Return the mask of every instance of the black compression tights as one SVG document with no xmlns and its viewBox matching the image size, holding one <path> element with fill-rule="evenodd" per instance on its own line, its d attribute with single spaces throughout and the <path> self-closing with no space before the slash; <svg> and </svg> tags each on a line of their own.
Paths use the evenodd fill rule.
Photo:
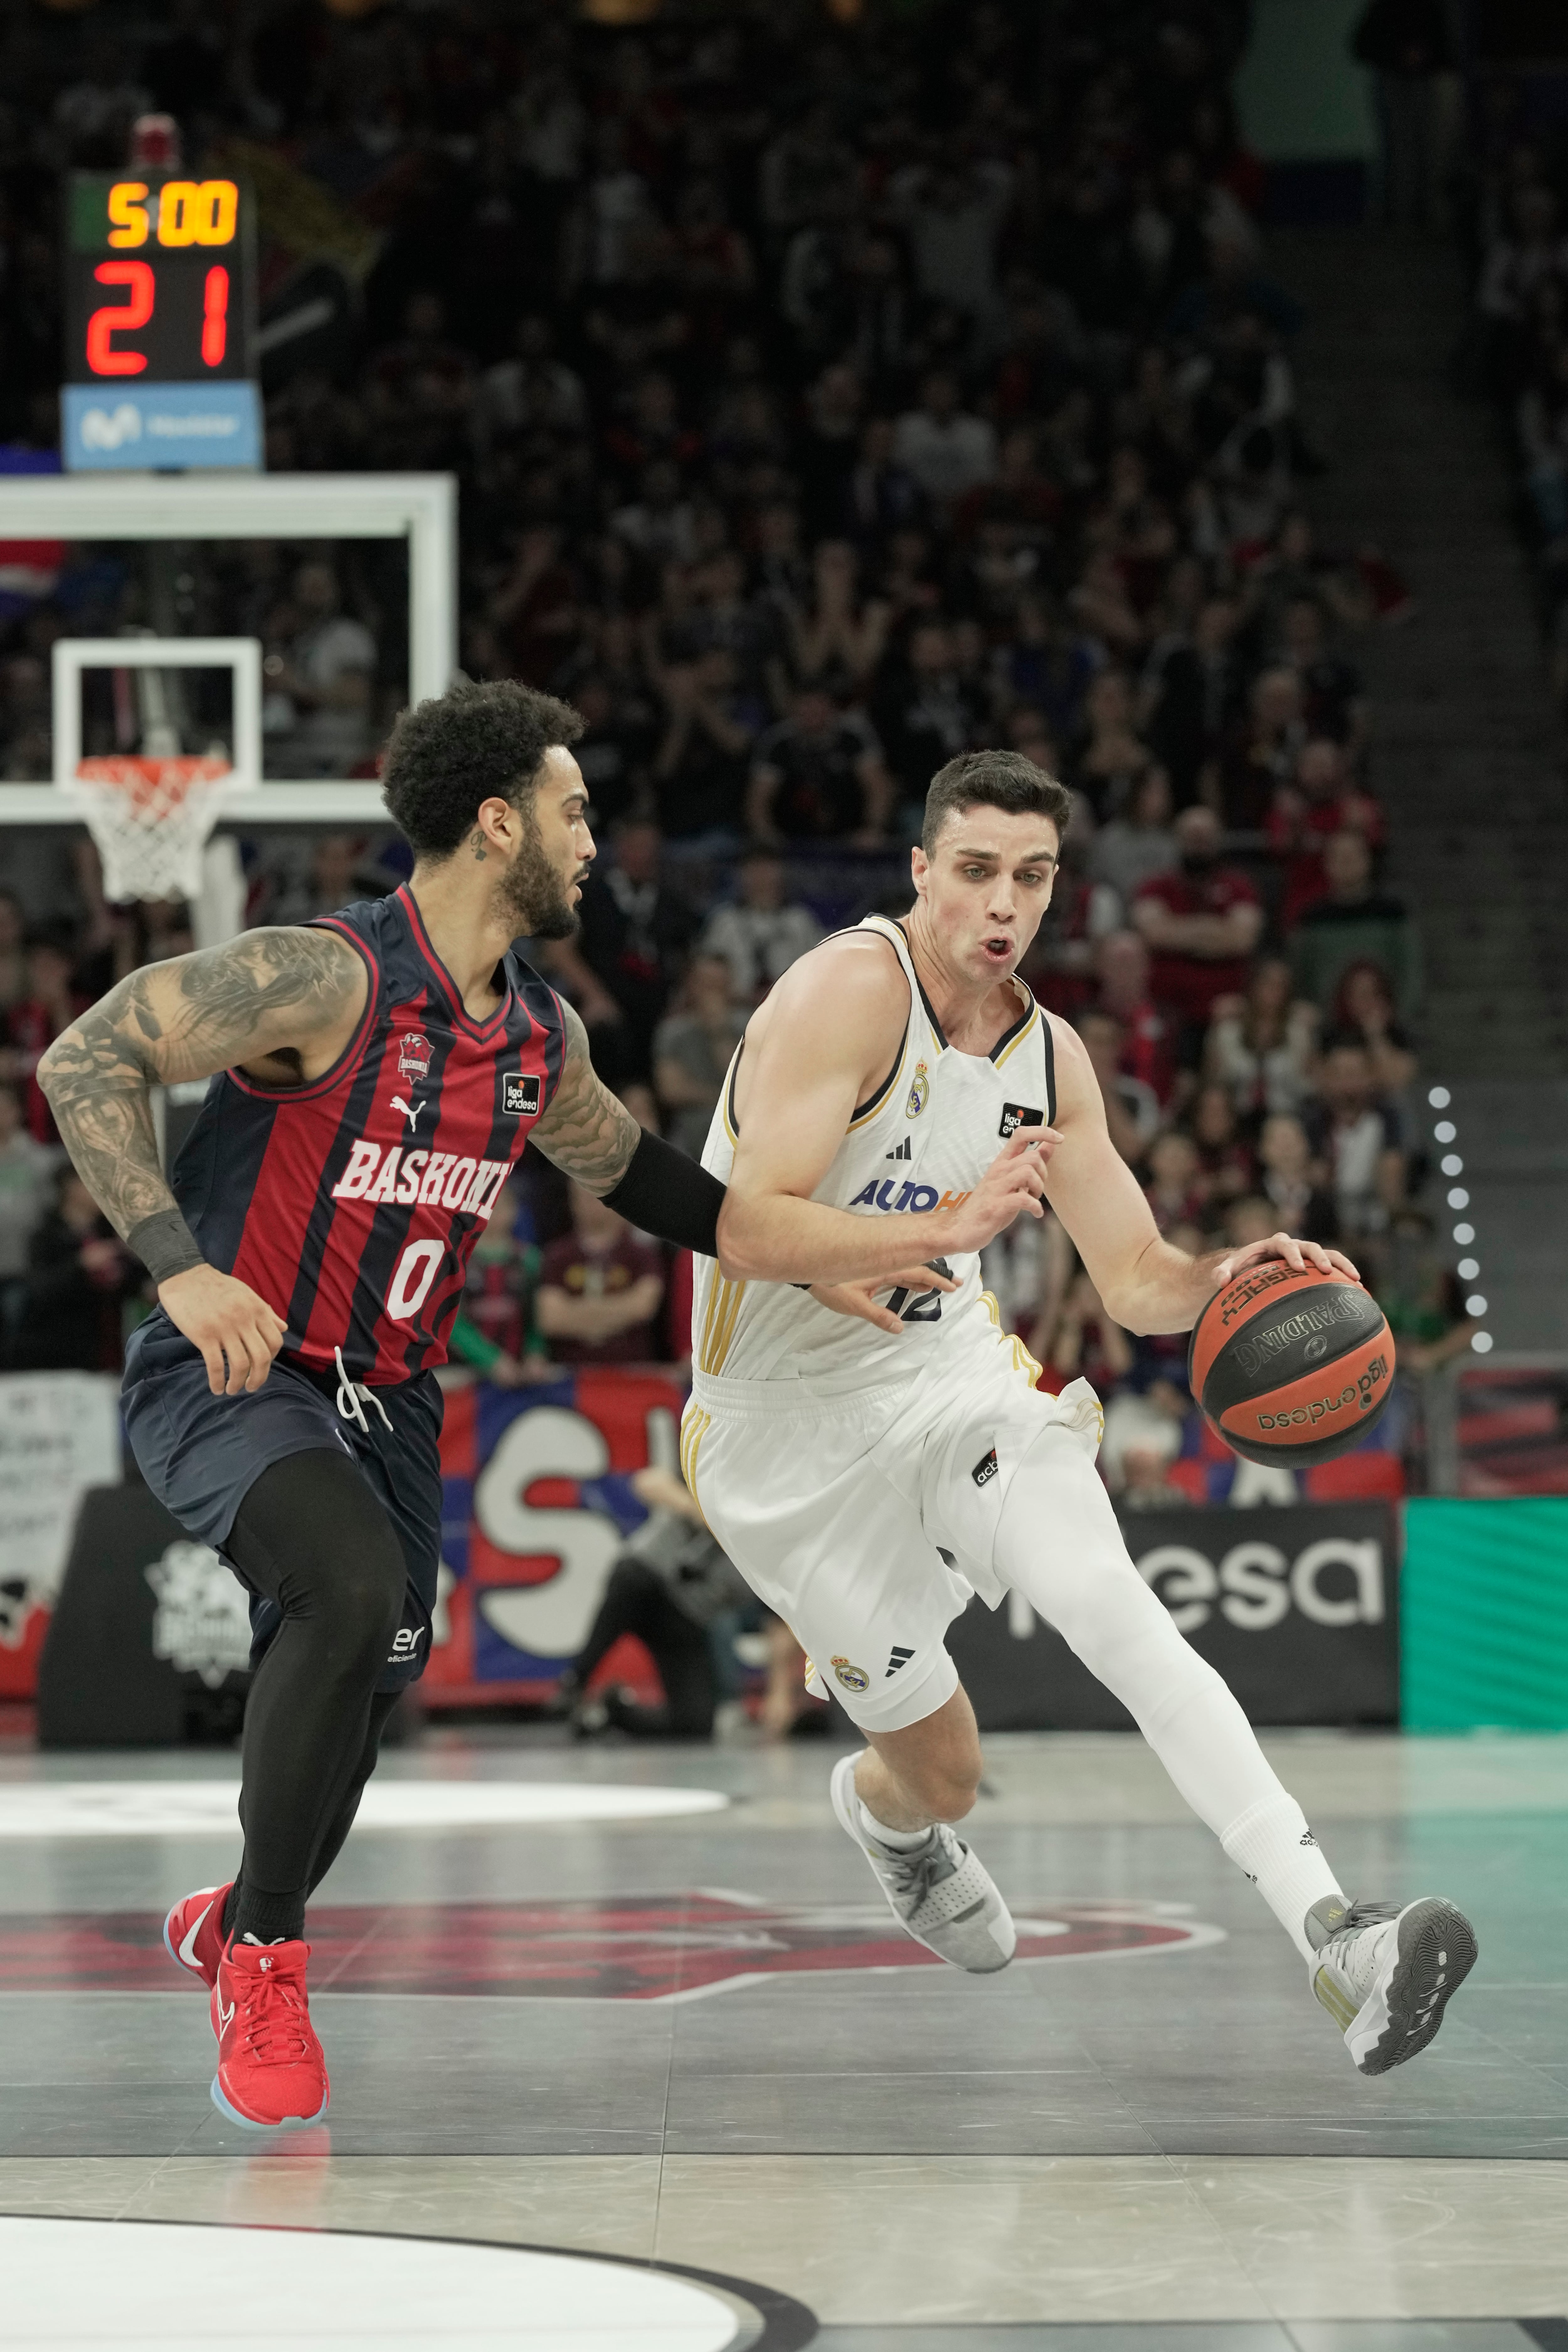
<svg viewBox="0 0 1568 2352">
<path fill-rule="evenodd" d="M 240 1810 L 245 1839 L 243 1867 L 225 1912 L 226 1930 L 268 1940 L 302 1934 L 305 1902 L 348 1836 L 394 1696 L 375 1691 L 402 1615 L 405 1584 L 403 1551 L 390 1518 L 348 1455 L 322 1449 L 291 1455 L 267 1467 L 246 1494 L 225 1548 L 251 1586 L 278 1604 L 284 1619 L 254 1678 L 246 1710 Z"/>
</svg>

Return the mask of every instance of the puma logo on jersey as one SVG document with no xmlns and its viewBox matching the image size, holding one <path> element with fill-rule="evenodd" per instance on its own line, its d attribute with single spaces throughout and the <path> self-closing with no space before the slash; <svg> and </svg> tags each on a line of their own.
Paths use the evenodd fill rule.
<svg viewBox="0 0 1568 2352">
<path fill-rule="evenodd" d="M 391 1099 L 392 1107 L 402 1110 L 407 1118 L 412 1128 L 416 1128 L 418 1117 L 425 1106 L 422 1103 L 410 1104 L 400 1095 L 394 1095 Z"/>
<path fill-rule="evenodd" d="M 438 1206 L 488 1221 L 510 1168 L 510 1160 L 482 1160 L 421 1149 L 388 1148 L 362 1139 L 353 1144 L 348 1162 L 330 1193 L 334 1200 Z"/>
<path fill-rule="evenodd" d="M 887 1160 L 901 1161 L 909 1161 L 913 1160 L 912 1139 L 906 1136 L 896 1148 L 887 1152 L 884 1156 Z"/>
<path fill-rule="evenodd" d="M 1043 1126 L 1044 1113 L 1040 1108 L 1005 1102 L 998 1131 L 1000 1138 L 1006 1141 L 1021 1129 Z"/>
</svg>

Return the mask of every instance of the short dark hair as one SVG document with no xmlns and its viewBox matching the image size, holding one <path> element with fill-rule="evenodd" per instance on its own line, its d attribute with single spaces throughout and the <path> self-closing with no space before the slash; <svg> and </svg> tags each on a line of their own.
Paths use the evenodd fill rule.
<svg viewBox="0 0 1568 2352">
<path fill-rule="evenodd" d="M 948 762 L 934 777 L 927 793 L 921 840 L 928 858 L 948 814 L 976 804 L 992 805 L 1011 814 L 1040 815 L 1054 823 L 1060 842 L 1066 831 L 1072 805 L 1069 790 L 1023 753 L 1006 750 L 986 750 L 962 754 Z"/>
<path fill-rule="evenodd" d="M 582 733 L 585 721 L 571 706 L 510 678 L 480 683 L 464 682 L 401 713 L 387 744 L 382 778 L 384 803 L 417 854 L 442 858 L 455 850 L 475 824 L 478 806 L 487 798 L 501 796 L 520 808 L 536 782 L 546 753 L 554 746 L 570 747 Z"/>
</svg>

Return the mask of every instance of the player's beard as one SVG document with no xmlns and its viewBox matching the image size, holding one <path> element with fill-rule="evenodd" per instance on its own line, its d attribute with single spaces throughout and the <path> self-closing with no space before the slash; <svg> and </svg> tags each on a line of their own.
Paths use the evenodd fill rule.
<svg viewBox="0 0 1568 2352">
<path fill-rule="evenodd" d="M 568 887 L 549 863 L 530 810 L 523 810 L 523 839 L 517 856 L 496 883 L 497 900 L 514 935 L 550 940 L 568 940 L 580 929 L 580 919 L 567 895 Z"/>
</svg>

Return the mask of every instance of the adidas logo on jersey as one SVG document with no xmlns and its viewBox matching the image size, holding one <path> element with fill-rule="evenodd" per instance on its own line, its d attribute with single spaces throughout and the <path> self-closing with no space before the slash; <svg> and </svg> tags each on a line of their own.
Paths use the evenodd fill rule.
<svg viewBox="0 0 1568 2352">
<path fill-rule="evenodd" d="M 897 1147 L 883 1155 L 886 1160 L 895 1161 L 909 1161 L 913 1160 L 912 1139 L 905 1137 Z"/>
<path fill-rule="evenodd" d="M 386 1148 L 362 1139 L 353 1144 L 348 1163 L 330 1193 L 334 1200 L 367 1200 L 373 1202 L 432 1205 L 488 1220 L 510 1169 L 510 1160 L 481 1160 L 420 1149 Z"/>
<path fill-rule="evenodd" d="M 884 1679 L 892 1677 L 908 1663 L 915 1653 L 912 1648 L 894 1646 L 890 1653 L 890 1662 L 885 1670 Z"/>
</svg>

